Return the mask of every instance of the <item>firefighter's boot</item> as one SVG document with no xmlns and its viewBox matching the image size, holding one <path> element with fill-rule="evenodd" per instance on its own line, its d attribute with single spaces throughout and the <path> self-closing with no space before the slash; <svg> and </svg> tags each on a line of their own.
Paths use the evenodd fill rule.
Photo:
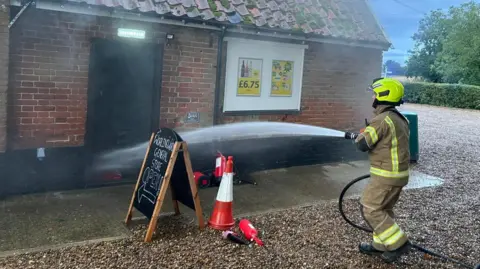
<svg viewBox="0 0 480 269">
<path fill-rule="evenodd" d="M 397 249 L 393 251 L 385 251 L 382 255 L 381 253 L 381 257 L 385 262 L 390 263 L 394 262 L 403 255 L 407 253 L 411 248 L 412 247 L 410 242 L 408 240 L 404 245 Z"/>
<path fill-rule="evenodd" d="M 375 256 L 380 256 L 385 252 L 377 249 L 373 247 L 373 245 L 369 243 L 360 243 L 359 248 L 360 252 L 364 254 Z"/>
</svg>

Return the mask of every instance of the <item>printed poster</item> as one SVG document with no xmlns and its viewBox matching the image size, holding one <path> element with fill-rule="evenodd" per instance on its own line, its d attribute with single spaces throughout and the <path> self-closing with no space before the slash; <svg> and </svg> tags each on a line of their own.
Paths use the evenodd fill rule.
<svg viewBox="0 0 480 269">
<path fill-rule="evenodd" d="M 272 77 L 271 96 L 292 96 L 293 69 L 293 61 L 273 60 L 272 65 Z"/>
<path fill-rule="evenodd" d="M 243 58 L 239 58 L 238 69 L 238 77 L 237 92 L 237 96 L 260 96 L 261 90 L 261 78 L 262 60 L 260 59 Z"/>
</svg>

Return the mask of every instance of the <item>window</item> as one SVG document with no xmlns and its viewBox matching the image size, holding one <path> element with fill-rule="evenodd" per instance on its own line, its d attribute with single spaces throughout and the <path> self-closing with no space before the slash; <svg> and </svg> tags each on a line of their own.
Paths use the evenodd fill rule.
<svg viewBox="0 0 480 269">
<path fill-rule="evenodd" d="M 236 38 L 225 38 L 228 43 L 227 48 L 226 74 L 223 112 L 258 111 L 299 111 L 300 109 L 302 82 L 304 59 L 304 51 L 307 46 L 294 44 L 270 42 Z"/>
</svg>

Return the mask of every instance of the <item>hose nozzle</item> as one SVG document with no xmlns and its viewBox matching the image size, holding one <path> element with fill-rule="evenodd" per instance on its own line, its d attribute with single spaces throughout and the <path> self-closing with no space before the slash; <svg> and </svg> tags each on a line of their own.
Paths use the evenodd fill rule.
<svg viewBox="0 0 480 269">
<path fill-rule="evenodd" d="M 345 132 L 345 134 L 344 138 L 347 139 L 355 140 L 357 138 L 358 134 L 350 132 Z"/>
</svg>

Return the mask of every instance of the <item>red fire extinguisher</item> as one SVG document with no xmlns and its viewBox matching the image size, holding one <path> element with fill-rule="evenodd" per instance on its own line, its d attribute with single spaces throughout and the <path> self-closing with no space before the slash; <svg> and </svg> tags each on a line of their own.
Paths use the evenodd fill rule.
<svg viewBox="0 0 480 269">
<path fill-rule="evenodd" d="M 242 219 L 239 223 L 239 228 L 244 235 L 245 237 L 248 241 L 252 241 L 254 240 L 258 245 L 263 246 L 264 244 L 258 237 L 258 233 L 256 229 L 252 224 L 251 222 L 246 219 Z"/>
<path fill-rule="evenodd" d="M 218 152 L 217 152 L 215 168 L 214 173 L 215 184 L 219 185 L 222 179 L 223 175 L 226 165 L 227 160 L 225 156 L 222 153 Z"/>
</svg>

